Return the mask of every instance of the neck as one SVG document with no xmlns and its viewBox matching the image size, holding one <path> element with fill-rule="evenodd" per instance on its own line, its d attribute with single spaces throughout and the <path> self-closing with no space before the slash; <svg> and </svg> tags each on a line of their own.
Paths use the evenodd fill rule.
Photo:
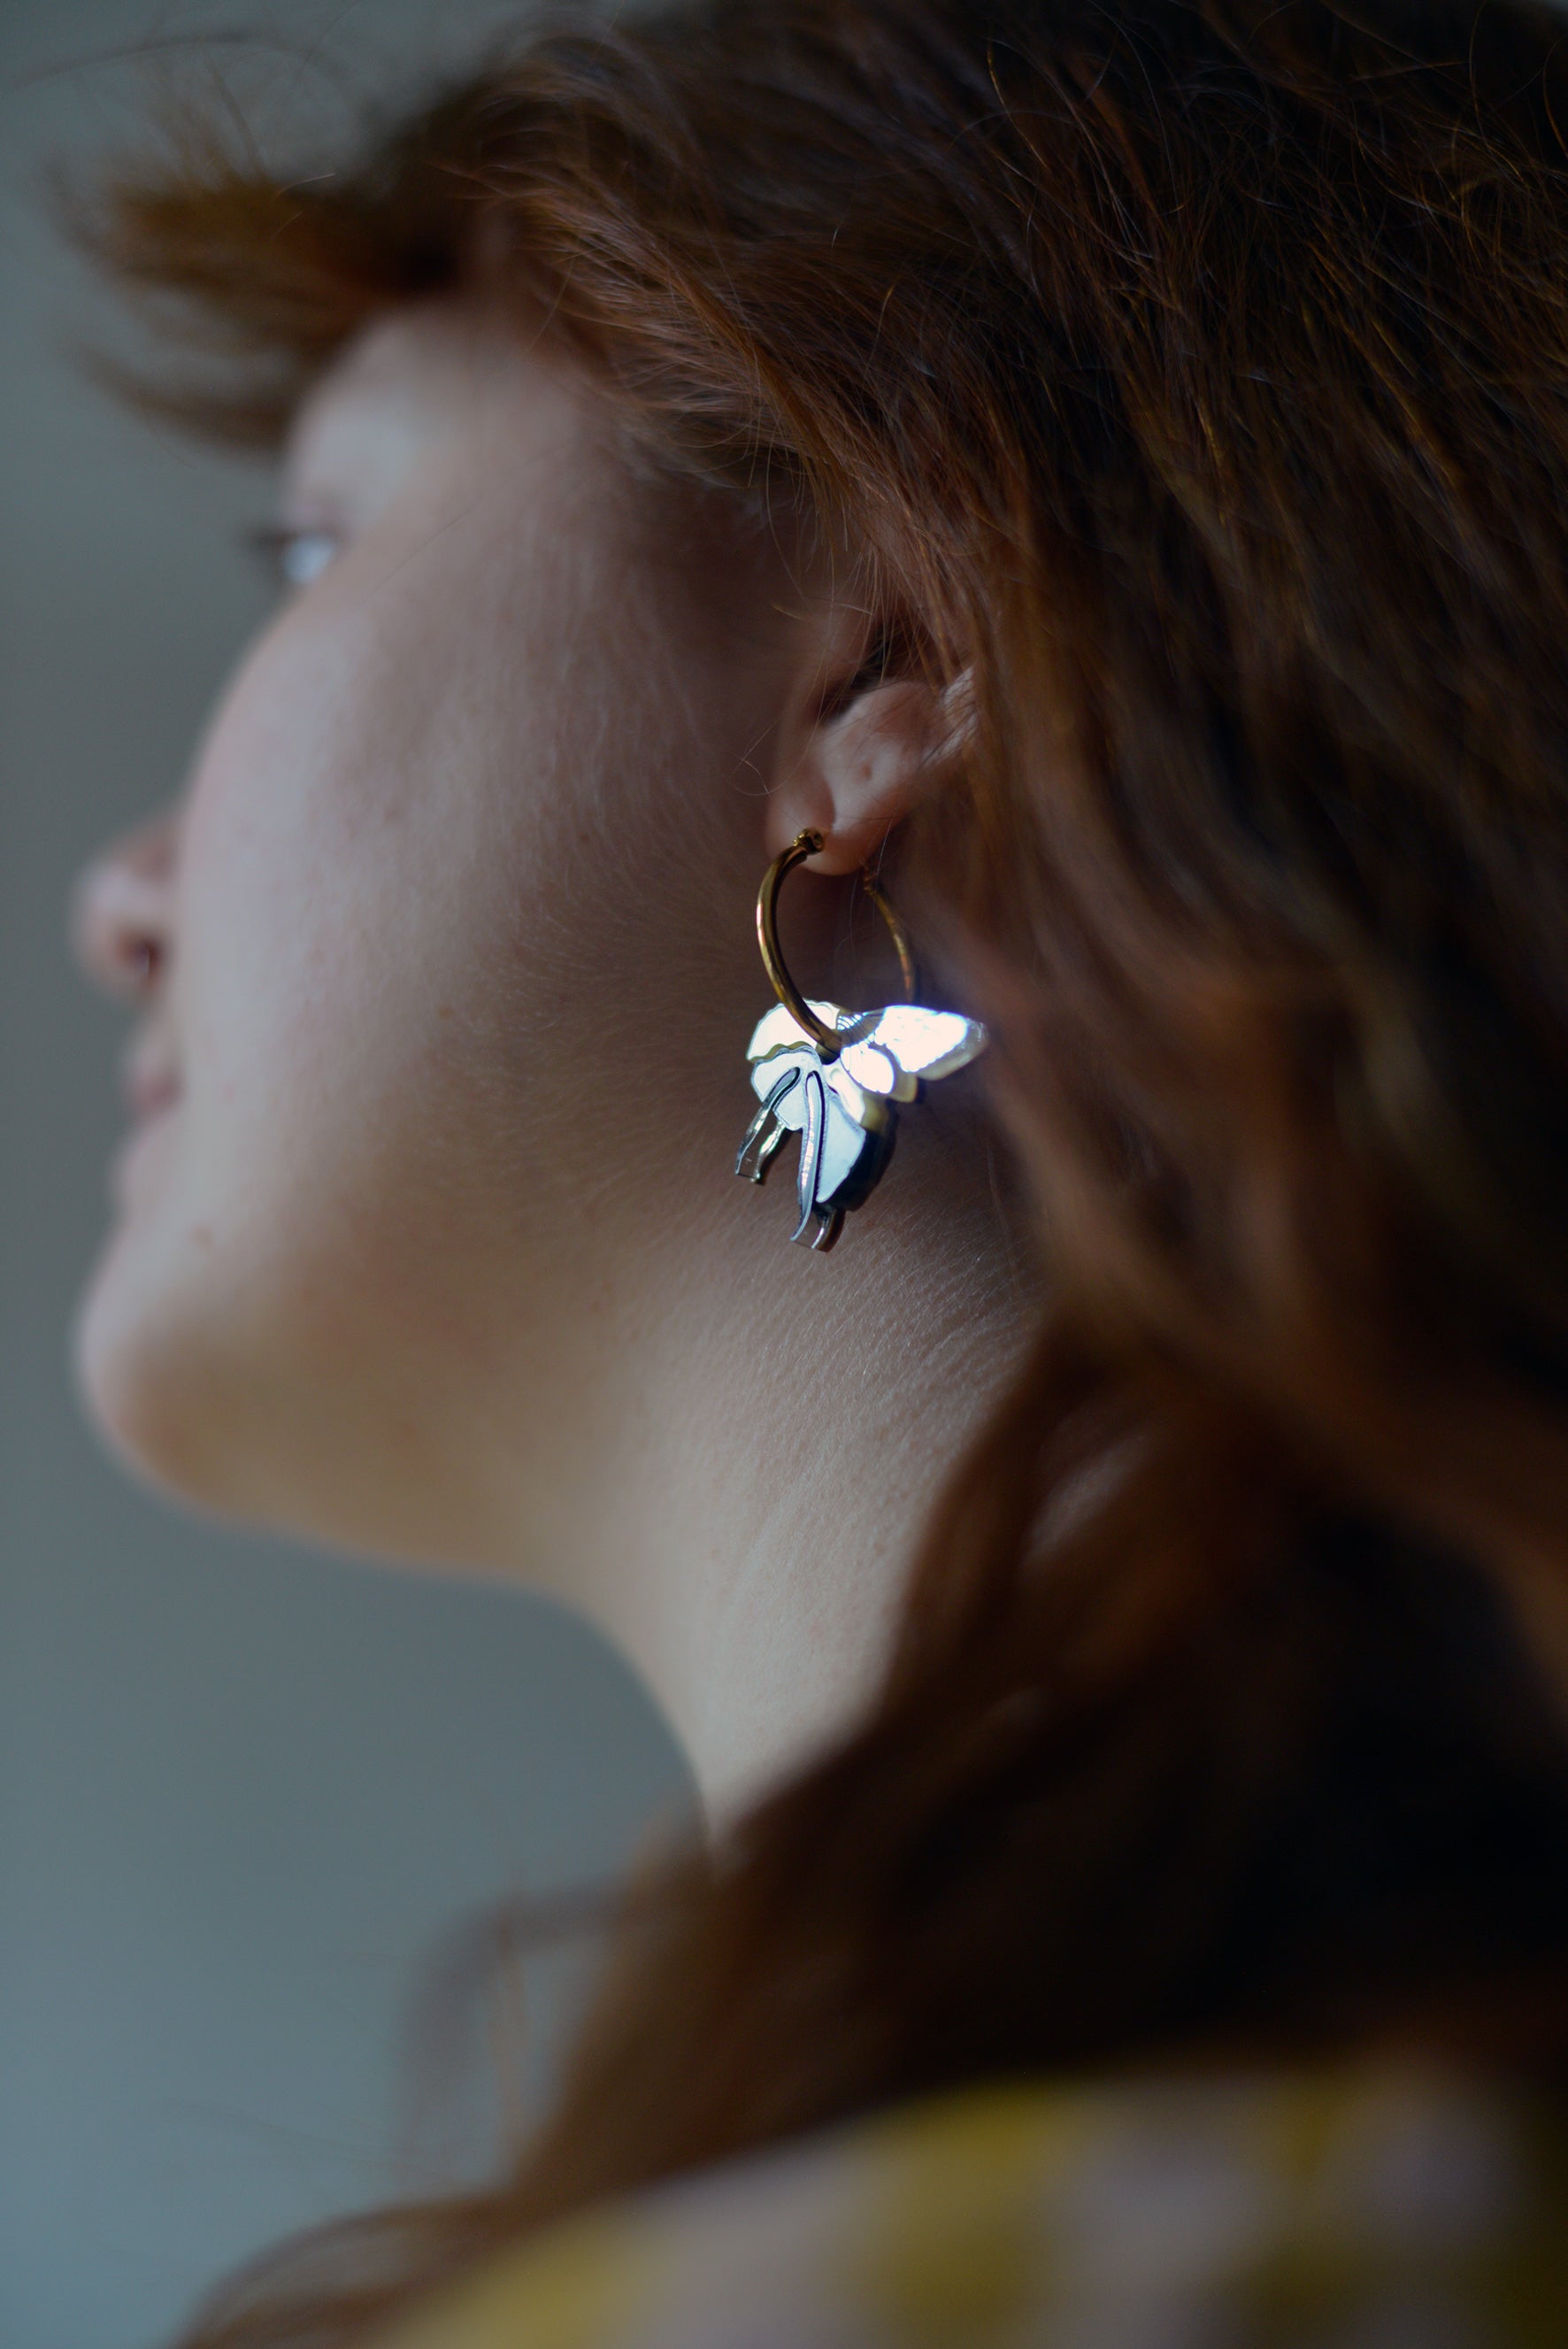
<svg viewBox="0 0 1568 2349">
<path fill-rule="evenodd" d="M 885 1659 L 913 1554 L 938 1489 L 1001 1390 L 1018 1355 L 1029 1299 L 1017 1279 L 985 1172 L 956 1164 L 951 1138 L 928 1132 L 900 1145 L 900 1188 L 851 1223 L 829 1260 L 785 1245 L 781 1214 L 747 1218 L 699 1254 L 672 1248 L 673 1277 L 617 1350 L 622 1374 L 600 1385 L 563 1509 L 517 1546 L 520 1577 L 538 1583 L 534 1561 L 547 1555 L 549 1588 L 591 1614 L 645 1678 L 687 1750 L 709 1817 L 725 1818 L 847 1730 L 870 1698 Z"/>
</svg>

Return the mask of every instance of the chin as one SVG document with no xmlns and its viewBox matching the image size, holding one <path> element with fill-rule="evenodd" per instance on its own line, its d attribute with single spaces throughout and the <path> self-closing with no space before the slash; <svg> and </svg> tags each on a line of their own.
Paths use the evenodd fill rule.
<svg viewBox="0 0 1568 2349">
<path fill-rule="evenodd" d="M 86 1417 L 118 1461 L 139 1482 L 209 1513 L 232 1514 L 233 1499 L 211 1440 L 211 1383 L 202 1378 L 201 1353 L 184 1318 L 157 1309 L 157 1299 L 149 1296 L 136 1235 L 122 1226 L 111 1234 L 78 1307 L 72 1331 L 71 1356 L 76 1386 Z"/>
<path fill-rule="evenodd" d="M 205 1516 L 279 1533 L 358 1557 L 486 1568 L 484 1548 L 438 1451 L 421 1443 L 421 1415 L 387 1377 L 389 1348 L 376 1361 L 325 1345 L 321 1318 L 288 1310 L 284 1299 L 322 1286 L 296 1266 L 292 1277 L 270 1251 L 249 1252 L 232 1232 L 222 1250 L 201 1240 L 206 1227 L 164 1198 L 124 1217 L 109 1236 L 75 1317 L 72 1352 L 76 1385 L 88 1420 L 135 1481 Z M 338 1333 L 357 1318 L 351 1312 L 327 1319 Z"/>
</svg>

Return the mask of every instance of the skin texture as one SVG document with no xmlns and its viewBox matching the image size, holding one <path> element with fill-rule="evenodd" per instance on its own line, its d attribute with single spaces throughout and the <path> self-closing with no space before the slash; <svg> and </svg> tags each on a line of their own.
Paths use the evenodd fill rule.
<svg viewBox="0 0 1568 2349">
<path fill-rule="evenodd" d="M 643 1671 L 688 1747 L 707 1802 L 723 1811 L 833 1733 L 868 1688 L 922 1513 L 1010 1362 L 1022 1315 L 973 1077 L 955 1078 L 905 1120 L 894 1170 L 829 1259 L 790 1248 L 792 1154 L 760 1195 L 728 1172 L 752 1106 L 743 1050 L 769 994 L 755 951 L 751 905 L 765 860 L 809 823 L 830 834 L 819 871 L 850 872 L 930 783 L 942 713 L 917 684 L 852 685 L 869 635 L 844 564 L 811 548 L 791 519 L 631 463 L 593 384 L 542 336 L 438 308 L 383 320 L 344 356 L 302 412 L 285 467 L 284 526 L 320 533 L 325 568 L 287 596 L 232 682 L 178 805 L 108 851 L 81 879 L 73 924 L 88 970 L 139 1006 L 127 1067 L 135 1130 L 115 1169 L 116 1214 L 77 1321 L 79 1382 L 96 1423 L 135 1472 L 197 1506 L 366 1554 L 503 1574 L 584 1609 Z M 846 943 L 847 885 L 802 875 L 790 884 L 786 941 L 809 985 L 859 1004 L 894 999 L 897 980 L 863 918 Z"/>
</svg>

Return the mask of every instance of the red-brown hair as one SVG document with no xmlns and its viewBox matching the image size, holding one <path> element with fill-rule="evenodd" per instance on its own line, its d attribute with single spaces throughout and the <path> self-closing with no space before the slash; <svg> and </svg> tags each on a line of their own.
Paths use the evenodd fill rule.
<svg viewBox="0 0 1568 2349">
<path fill-rule="evenodd" d="M 902 843 L 903 883 L 938 905 L 995 1039 L 993 1095 L 1035 1210 L 1051 1301 L 1026 1365 L 930 1526 L 884 1689 L 851 1737 L 641 1906 L 552 2120 L 493 2190 L 335 2230 L 202 2321 L 201 2349 L 327 2349 L 520 2231 L 592 2199 L 917 2091 L 1000 2072 L 1353 2048 L 1395 2036 L 1474 2056 L 1562 2052 L 1568 1941 L 1568 71 L 1548 9 L 1413 0 L 722 0 L 639 25 L 538 38 L 331 176 L 291 184 L 216 160 L 117 184 L 95 233 L 122 276 L 196 299 L 240 370 L 162 387 L 163 404 L 237 437 L 273 434 L 311 376 L 367 317 L 433 290 L 541 288 L 664 460 L 739 484 L 783 479 L 863 550 L 889 635 L 944 674 L 971 669 L 976 729 L 944 796 Z"/>
</svg>

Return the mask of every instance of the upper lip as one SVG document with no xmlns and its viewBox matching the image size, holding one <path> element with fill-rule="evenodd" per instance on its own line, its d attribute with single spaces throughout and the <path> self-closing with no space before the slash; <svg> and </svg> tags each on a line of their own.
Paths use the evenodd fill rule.
<svg viewBox="0 0 1568 2349">
<path fill-rule="evenodd" d="M 167 1039 L 155 1033 L 136 1038 L 125 1054 L 120 1070 L 120 1090 L 125 1107 L 131 1117 L 139 1121 L 173 1102 L 182 1090 L 179 1066 Z"/>
</svg>

